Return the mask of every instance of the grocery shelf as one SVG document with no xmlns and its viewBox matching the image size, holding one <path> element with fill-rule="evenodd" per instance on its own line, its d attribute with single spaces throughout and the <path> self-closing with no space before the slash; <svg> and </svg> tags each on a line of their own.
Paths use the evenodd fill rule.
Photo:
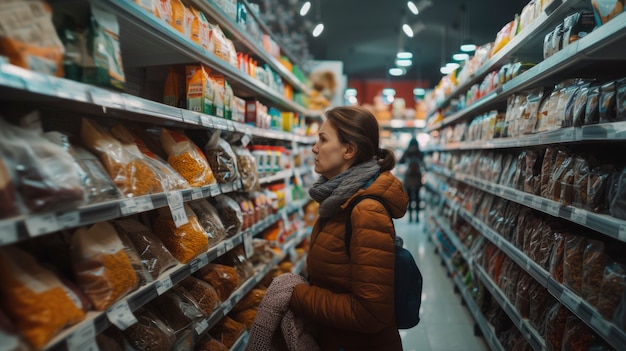
<svg viewBox="0 0 626 351">
<path fill-rule="evenodd" d="M 463 94 L 473 85 L 479 83 L 489 73 L 498 69 L 512 58 L 530 61 L 538 61 L 542 59 L 541 50 L 544 40 L 546 34 L 554 29 L 559 22 L 574 9 L 582 7 L 587 1 L 581 0 L 556 0 L 547 7 L 542 14 L 536 18 L 525 28 L 475 72 L 469 79 L 458 86 L 435 107 L 434 110 L 429 112 L 428 116 L 432 115 L 438 110 L 448 105 L 452 99 Z"/>
<path fill-rule="evenodd" d="M 622 242 L 626 242 L 626 220 L 619 219 L 606 214 L 600 214 L 571 206 L 564 206 L 559 202 L 551 200 L 519 190 L 487 181 L 477 177 L 460 173 L 454 173 L 450 171 L 439 168 L 436 172 L 449 178 L 462 182 L 471 186 L 492 194 L 548 214 L 552 216 L 562 218 L 586 227 Z"/>
<path fill-rule="evenodd" d="M 248 51 L 261 59 L 282 76 L 292 87 L 310 96 L 310 89 L 306 86 L 280 63 L 277 58 L 273 57 L 263 48 L 259 42 L 251 37 L 239 24 L 235 22 L 212 0 L 192 0 L 191 2 L 199 9 L 218 24 L 223 31 L 231 35 L 231 40 L 241 42 Z M 263 23 L 256 16 L 252 15 L 257 19 L 257 23 Z M 261 25 L 262 28 L 267 29 L 265 25 Z"/>
<path fill-rule="evenodd" d="M 571 44 L 499 87 L 482 99 L 475 102 L 464 109 L 445 118 L 442 122 L 429 127 L 429 132 L 474 116 L 493 108 L 495 103 L 504 103 L 509 95 L 520 92 L 526 89 L 537 86 L 547 86 L 556 84 L 566 78 L 572 78 L 572 72 L 579 74 L 589 70 L 589 62 L 601 60 L 608 61 L 626 59 L 626 49 L 612 49 L 620 46 L 615 44 L 626 38 L 626 13 L 622 13 L 611 21 L 593 31 L 586 36 Z"/>
<path fill-rule="evenodd" d="M 504 349 L 497 337 L 492 327 L 486 319 L 467 287 L 456 273 L 456 271 L 449 259 L 444 256 L 440 249 L 439 251 L 440 255 L 452 277 L 454 283 L 458 289 L 464 302 L 468 310 L 481 331 L 484 339 L 487 343 L 491 351 L 504 351 Z M 458 239 L 455 235 L 449 236 L 450 239 L 455 238 L 458 244 Z M 435 242 L 436 238 L 432 238 L 433 242 Z M 458 249 L 462 248 L 457 246 Z"/>
<path fill-rule="evenodd" d="M 577 315 L 579 319 L 585 323 L 612 346 L 618 350 L 626 349 L 626 332 L 620 330 L 617 326 L 603 318 L 596 309 L 574 292 L 556 280 L 542 267 L 527 256 L 522 251 L 500 235 L 486 224 L 467 211 L 461 208 L 454 202 L 448 201 L 449 205 L 465 220 L 516 263 L 519 267 L 528 273 L 535 280 L 547 289 L 549 293 L 557 299 L 570 310 Z M 450 235 L 452 229 L 448 229 L 448 234 L 451 239 L 456 235 Z M 443 220 L 438 221 L 441 227 L 448 227 L 443 224 Z M 472 259 L 464 256 L 469 261 Z M 459 243 L 452 242 L 456 245 Z"/>
<path fill-rule="evenodd" d="M 230 349 L 230 350 L 235 351 L 244 351 L 248 342 L 250 335 L 249 331 L 245 330 L 242 334 L 235 342 L 231 348 Z"/>
<path fill-rule="evenodd" d="M 116 15 L 120 26 L 120 43 L 123 60 L 125 67 L 141 67 L 157 65 L 195 63 L 201 62 L 224 75 L 231 85 L 237 96 L 244 98 L 254 97 L 270 105 L 274 105 L 284 110 L 307 114 L 307 109 L 286 98 L 280 93 L 273 90 L 259 80 L 250 77 L 227 62 L 210 53 L 156 17 L 144 10 L 132 0 L 104 0 L 100 3 Z"/>
</svg>

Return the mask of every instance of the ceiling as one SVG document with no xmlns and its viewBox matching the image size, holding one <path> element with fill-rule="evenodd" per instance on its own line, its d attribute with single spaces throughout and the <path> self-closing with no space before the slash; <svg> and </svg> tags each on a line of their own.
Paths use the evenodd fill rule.
<svg viewBox="0 0 626 351">
<path fill-rule="evenodd" d="M 530 0 L 430 0 L 413 1 L 419 6 L 428 3 L 416 16 L 409 11 L 406 0 L 311 0 L 312 8 L 305 17 L 299 16 L 298 11 L 305 0 L 258 0 L 263 16 L 273 32 L 277 34 L 285 47 L 304 62 L 310 60 L 338 60 L 343 62 L 345 74 L 351 79 L 405 79 L 426 80 L 431 88 L 438 83 L 442 75 L 439 71 L 443 60 L 450 61 L 462 41 L 469 39 L 480 45 L 493 41 L 498 31 L 518 14 Z M 413 53 L 413 64 L 404 76 L 391 78 L 388 74 L 388 69 L 394 66 L 395 54 L 402 48 Z M 326 25 L 323 33 L 316 39 L 310 34 L 318 19 Z M 417 29 L 413 38 L 407 38 L 400 28 L 404 22 Z"/>
</svg>

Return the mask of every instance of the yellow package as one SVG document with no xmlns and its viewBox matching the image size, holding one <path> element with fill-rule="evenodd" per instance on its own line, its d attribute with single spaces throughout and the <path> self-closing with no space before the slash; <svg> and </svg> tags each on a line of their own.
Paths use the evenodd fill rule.
<svg viewBox="0 0 626 351">
<path fill-rule="evenodd" d="M 182 134 L 163 128 L 161 130 L 161 141 L 165 150 L 168 155 L 168 163 L 194 187 L 199 187 L 216 183 L 216 181 L 209 164 L 205 156 L 199 148 L 188 138 Z"/>
<path fill-rule="evenodd" d="M 187 66 L 187 90 L 187 109 L 192 111 L 210 114 L 214 113 L 214 97 L 215 93 L 213 80 L 210 79 L 209 75 L 210 69 L 204 66 Z"/>
<path fill-rule="evenodd" d="M 163 97 L 163 103 L 171 106 L 180 107 L 180 94 L 179 96 L 180 87 L 183 77 L 173 68 L 175 67 L 170 67 L 165 82 Z"/>
<path fill-rule="evenodd" d="M 191 29 L 194 16 L 191 10 L 184 5 L 181 0 L 170 0 L 171 7 L 172 11 L 172 20 L 171 24 L 175 29 L 186 37 L 191 39 Z"/>
<path fill-rule="evenodd" d="M 172 8 L 170 0 L 152 0 L 156 3 L 154 4 L 155 8 L 155 14 L 156 16 L 164 21 L 168 24 L 172 25 L 173 19 Z"/>
<path fill-rule="evenodd" d="M 191 39 L 202 47 L 209 52 L 213 52 L 213 47 L 209 44 L 211 43 L 210 36 L 210 25 L 203 12 L 200 11 L 194 8 L 191 8 L 194 17 L 192 21 L 191 35 Z"/>
<path fill-rule="evenodd" d="M 230 104 L 230 97 L 226 98 L 226 87 L 227 83 L 223 75 L 219 74 L 211 74 L 210 77 L 213 83 L 214 87 L 214 105 L 213 114 L 218 117 L 226 118 L 226 109 L 227 103 Z M 229 111 L 231 106 L 228 106 Z"/>
</svg>

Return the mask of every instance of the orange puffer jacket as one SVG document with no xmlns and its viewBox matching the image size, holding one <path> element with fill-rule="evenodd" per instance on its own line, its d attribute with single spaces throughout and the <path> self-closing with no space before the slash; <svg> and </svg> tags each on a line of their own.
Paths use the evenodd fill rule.
<svg viewBox="0 0 626 351">
<path fill-rule="evenodd" d="M 408 199 L 401 182 L 389 172 L 384 172 L 366 189 L 360 190 L 341 206 L 334 217 L 320 220 L 314 225 L 311 237 L 311 245 L 307 260 L 307 269 L 311 285 L 299 285 L 294 288 L 290 302 L 290 306 L 295 314 L 317 323 L 320 347 L 324 350 L 343 351 L 360 350 L 403 350 L 395 321 L 394 304 L 394 259 L 395 251 L 391 220 L 382 204 L 373 199 L 364 199 L 354 208 L 351 218 L 353 231 L 349 258 L 346 252 L 344 237 L 348 203 L 355 197 L 368 194 L 382 197 L 389 206 L 394 218 L 401 218 L 407 210 Z"/>
</svg>

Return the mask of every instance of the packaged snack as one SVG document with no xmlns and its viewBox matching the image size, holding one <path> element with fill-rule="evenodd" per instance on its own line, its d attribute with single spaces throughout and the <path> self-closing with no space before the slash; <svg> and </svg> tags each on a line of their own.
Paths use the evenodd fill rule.
<svg viewBox="0 0 626 351">
<path fill-rule="evenodd" d="M 74 208 L 86 201 L 86 196 L 75 160 L 66 150 L 45 138 L 37 132 L 9 124 L 0 118 L 0 152 L 10 177 L 18 190 L 22 201 L 31 212 L 36 212 Z M 15 199 L 11 199 L 11 188 L 8 181 L 6 195 L 16 205 Z"/>
<path fill-rule="evenodd" d="M 123 144 L 112 135 L 108 130 L 91 120 L 83 119 L 81 126 L 81 139 L 84 146 L 91 151 L 98 155 L 119 190 L 127 197 L 133 197 L 162 192 L 163 186 L 154 170 L 144 159 L 136 145 Z"/>
<path fill-rule="evenodd" d="M 17 195 L 17 190 L 4 160 L 0 157 L 0 218 L 10 217 L 18 215 L 20 212 Z"/>
<path fill-rule="evenodd" d="M 141 261 L 144 267 L 153 279 L 157 279 L 160 275 L 170 268 L 178 264 L 177 260 L 174 258 L 158 237 L 157 237 L 144 225 L 138 221 L 133 219 L 118 219 L 113 222 L 120 236 L 131 242 Z"/>
<path fill-rule="evenodd" d="M 15 323 L 15 328 L 34 349 L 41 349 L 56 335 L 66 327 L 80 322 L 85 317 L 85 312 L 80 308 L 77 297 L 57 278 L 55 274 L 38 263 L 33 256 L 17 247 L 0 247 L 0 276 L 3 282 L 0 286 L 1 299 L 0 306 Z"/>
<path fill-rule="evenodd" d="M 205 316 L 210 316 L 221 301 L 217 292 L 210 284 L 193 276 L 189 276 L 179 284 L 184 287 L 194 299 L 196 303 Z"/>
<path fill-rule="evenodd" d="M 157 211 L 157 216 L 154 220 L 153 225 L 154 234 L 160 239 L 174 257 L 181 263 L 187 263 L 200 254 L 207 251 L 209 246 L 208 237 L 199 222 L 197 217 L 188 205 L 184 204 L 184 208 L 189 222 L 177 228 L 173 219 L 169 208 L 162 208 Z"/>
<path fill-rule="evenodd" d="M 121 332 L 127 341 L 134 349 L 142 351 L 166 351 L 170 350 L 176 339 L 174 331 L 149 308 L 145 307 L 141 307 L 133 313 L 138 322 Z"/>
<path fill-rule="evenodd" d="M 206 266 L 201 268 L 194 276 L 208 283 L 215 288 L 221 301 L 226 301 L 232 293 L 240 284 L 239 275 L 235 267 L 224 265 L 222 264 L 210 263 Z"/>
<path fill-rule="evenodd" d="M 597 302 L 597 309 L 604 319 L 611 321 L 621 301 L 626 290 L 626 266 L 616 262 L 612 262 L 605 267 L 603 277 Z"/>
<path fill-rule="evenodd" d="M 609 260 L 609 256 L 605 253 L 604 242 L 597 240 L 589 240 L 583 254 L 583 265 L 581 293 L 581 296 L 593 306 L 597 305 L 598 298 L 603 278 L 603 274 L 606 266 Z"/>
<path fill-rule="evenodd" d="M 213 132 L 204 148 L 204 153 L 211 167 L 211 169 L 218 183 L 228 183 L 239 179 L 239 173 L 237 167 L 237 160 L 235 154 L 227 141 L 222 138 L 219 129 L 218 131 Z"/>
<path fill-rule="evenodd" d="M 187 84 L 186 82 L 187 109 L 197 112 L 208 114 L 213 114 L 215 109 L 215 103 L 214 99 L 215 93 L 215 88 L 213 80 L 209 76 L 210 70 L 211 69 L 203 65 L 197 66 L 187 66 L 186 70 Z"/>
<path fill-rule="evenodd" d="M 161 130 L 161 142 L 168 156 L 168 163 L 180 174 L 185 178 L 192 187 L 200 187 L 206 185 L 214 184 L 216 181 L 209 164 L 206 158 L 202 152 L 189 138 L 182 134 L 163 128 Z"/>
<path fill-rule="evenodd" d="M 177 286 L 161 295 L 151 302 L 151 308 L 158 311 L 158 315 L 163 317 L 162 319 L 174 332 L 177 337 L 186 330 L 192 327 L 194 323 L 204 318 L 204 316 L 194 300 L 184 288 Z"/>
<path fill-rule="evenodd" d="M 623 4 L 621 0 L 592 0 L 591 2 L 595 15 L 596 21 L 596 25 L 600 26 L 606 23 L 615 17 L 623 12 Z"/>
<path fill-rule="evenodd" d="M 242 333 L 246 330 L 246 326 L 238 322 L 227 316 L 225 316 L 209 331 L 210 335 L 217 339 L 222 341 L 226 347 L 231 348 L 237 340 Z"/>
<path fill-rule="evenodd" d="M 139 267 L 133 266 L 133 263 L 139 261 L 132 247 L 127 247 L 119 237 L 112 224 L 108 222 L 100 222 L 88 227 L 82 227 L 76 230 L 72 237 L 71 246 L 71 257 L 77 283 L 85 293 L 95 308 L 100 311 L 105 310 L 124 296 L 138 288 L 141 280 L 136 269 L 140 269 L 139 274 L 143 274 L 143 269 L 140 262 Z"/>
<path fill-rule="evenodd" d="M 601 86 L 601 92 L 598 104 L 599 123 L 606 123 L 613 122 L 616 118 L 616 84 L 613 80 Z"/>
<path fill-rule="evenodd" d="M 232 237 L 240 231 L 243 225 L 243 214 L 239 205 L 235 200 L 227 195 L 221 194 L 214 198 L 216 202 L 215 207 L 219 214 L 225 229 L 228 237 Z"/>
<path fill-rule="evenodd" d="M 206 199 L 200 199 L 188 203 L 189 206 L 196 215 L 200 224 L 204 229 L 209 238 L 209 248 L 214 246 L 225 238 L 227 234 L 218 212 Z"/>
<path fill-rule="evenodd" d="M 244 147 L 234 146 L 232 148 L 236 156 L 237 164 L 237 168 L 241 177 L 242 182 L 243 186 L 243 191 L 248 192 L 260 191 L 259 173 L 257 167 L 256 160 L 252 154 L 249 149 Z"/>
</svg>

